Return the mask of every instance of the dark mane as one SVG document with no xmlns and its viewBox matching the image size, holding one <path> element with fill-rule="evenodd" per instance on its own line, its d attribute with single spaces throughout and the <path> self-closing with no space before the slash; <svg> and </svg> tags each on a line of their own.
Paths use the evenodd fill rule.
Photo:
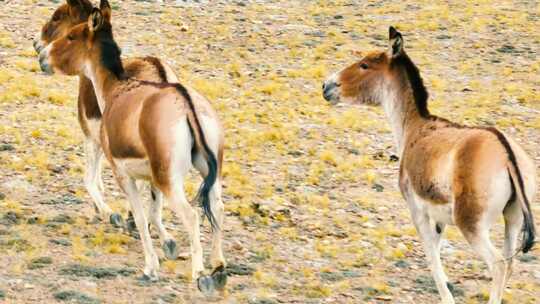
<svg viewBox="0 0 540 304">
<path fill-rule="evenodd" d="M 152 64 L 155 67 L 162 82 L 167 82 L 167 77 L 165 69 L 161 62 L 158 58 L 150 56 L 146 56 L 148 57 L 143 58 L 143 60 L 148 62 Z"/>
<path fill-rule="evenodd" d="M 103 65 L 119 79 L 124 79 L 124 70 L 121 59 L 121 50 L 113 38 L 112 29 L 110 23 L 104 23 L 101 29 L 95 33 L 97 41 L 99 41 L 101 48 L 101 60 Z"/>
<path fill-rule="evenodd" d="M 423 117 L 429 117 L 430 115 L 428 108 L 427 102 L 429 95 L 425 87 L 421 76 L 419 70 L 406 53 L 402 52 L 401 54 L 392 60 L 392 65 L 395 65 L 403 67 L 409 80 L 415 101 L 416 106 L 420 115 Z"/>
</svg>

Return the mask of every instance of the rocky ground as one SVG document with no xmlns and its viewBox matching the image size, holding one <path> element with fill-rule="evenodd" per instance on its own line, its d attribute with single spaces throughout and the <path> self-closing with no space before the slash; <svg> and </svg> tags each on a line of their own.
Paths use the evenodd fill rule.
<svg viewBox="0 0 540 304">
<path fill-rule="evenodd" d="M 115 34 L 126 56 L 154 55 L 167 60 L 184 82 L 193 86 L 212 100 L 226 128 L 225 187 L 224 199 L 226 207 L 225 247 L 230 276 L 226 293 L 209 299 L 199 295 L 189 275 L 189 260 L 163 261 L 158 283 L 146 283 L 138 279 L 144 262 L 140 242 L 108 224 L 95 220 L 93 207 L 83 185 L 84 163 L 81 132 L 76 117 L 77 78 L 42 76 L 30 41 L 61 1 L 16 0 L 2 2 L 0 21 L 0 302 L 6 303 L 266 303 L 437 303 L 438 297 L 408 211 L 397 189 L 397 165 L 392 137 L 381 109 L 361 106 L 328 106 L 321 96 L 321 82 L 330 73 L 355 60 L 350 51 L 386 48 L 387 27 L 394 24 L 404 33 L 406 49 L 421 70 L 431 95 L 431 111 L 460 123 L 497 126 L 519 141 L 540 167 L 540 60 L 539 7 L 537 1 L 451 1 L 447 4 L 435 4 L 431 1 L 172 1 L 112 1 Z M 442 255 L 459 303 L 486 303 L 490 280 L 485 267 L 455 228 L 447 231 Z M 505 303 L 537 303 L 540 296 L 539 247 L 529 255 L 521 255 L 505 293 Z M 106 200 L 117 210 L 125 213 L 126 200 L 105 168 Z M 180 222 L 167 210 L 164 217 L 168 230 L 176 236 L 185 252 L 189 243 Z M 186 186 L 192 195 L 200 180 L 194 176 Z M 538 198 L 531 203 L 540 227 L 540 208 Z M 493 233 L 498 246 L 502 245 L 502 224 Z M 205 222 L 204 245 L 208 249 L 209 229 Z"/>
</svg>

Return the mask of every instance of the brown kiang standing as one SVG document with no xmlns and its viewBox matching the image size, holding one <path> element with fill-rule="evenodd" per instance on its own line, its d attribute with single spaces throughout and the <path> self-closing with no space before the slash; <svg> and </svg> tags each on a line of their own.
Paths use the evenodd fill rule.
<svg viewBox="0 0 540 304">
<path fill-rule="evenodd" d="M 103 155 L 100 139 L 101 113 L 91 80 L 81 74 L 79 78 L 78 119 L 85 138 L 84 148 L 85 147 L 86 164 L 84 184 L 93 201 L 98 216 L 104 219 L 109 219 L 112 224 L 118 227 L 123 226 L 123 220 L 119 213 L 115 213 L 104 201 L 102 193 L 104 189 L 101 174 Z M 58 38 L 63 36 L 74 26 L 86 22 L 93 8 L 92 2 L 86 0 L 67 0 L 65 4 L 58 7 L 44 26 L 34 43 L 34 47 L 38 53 L 51 42 Z M 131 73 L 132 77 L 159 82 L 179 82 L 171 68 L 164 62 L 154 57 L 143 57 L 141 58 L 130 58 L 124 61 L 125 69 Z M 151 222 L 158 230 L 166 256 L 173 259 L 177 257 L 176 247 L 167 233 L 161 221 L 162 195 L 158 189 L 152 188 L 152 202 L 149 214 Z M 132 228 L 133 217 L 130 211 L 127 223 L 128 229 Z"/>
<path fill-rule="evenodd" d="M 323 97 L 333 104 L 340 102 L 382 105 L 389 120 L 401 159 L 399 181 L 400 189 L 409 206 L 414 224 L 422 239 L 431 270 L 443 303 L 455 303 L 440 258 L 440 240 L 446 224 L 455 224 L 473 248 L 486 262 L 493 278 L 489 303 L 501 303 L 504 288 L 510 276 L 513 258 L 516 253 L 519 234 L 523 231 L 523 243 L 519 249 L 526 253 L 533 247 L 535 236 L 535 226 L 529 202 L 533 202 L 536 191 L 536 172 L 534 164 L 521 147 L 513 140 L 494 128 L 465 127 L 430 114 L 427 105 L 428 94 L 418 70 L 404 50 L 402 35 L 391 26 L 389 32 L 390 52 L 372 52 L 354 64 L 330 76 L 323 85 Z M 502 213 L 505 220 L 505 239 L 503 255 L 490 243 L 489 231 Z"/>
<path fill-rule="evenodd" d="M 119 184 L 128 197 L 142 241 L 145 257 L 144 273 L 146 278 L 157 279 L 159 262 L 151 241 L 146 218 L 135 181 L 139 179 L 147 180 L 165 196 L 173 210 L 181 219 L 189 233 L 192 259 L 192 276 L 197 279 L 199 289 L 204 292 L 223 288 L 226 280 L 225 263 L 222 251 L 222 228 L 224 213 L 221 195 L 221 166 L 223 155 L 223 133 L 219 120 L 207 100 L 195 91 L 177 83 L 155 82 L 136 78 L 124 65 L 120 57 L 120 50 L 113 38 L 110 20 L 111 9 L 107 1 L 101 1 L 100 9 L 95 8 L 86 23 L 75 26 L 64 36 L 51 43 L 40 52 L 40 64 L 43 71 L 71 75 L 84 74 L 93 84 L 100 109 L 102 113 L 101 144 Z M 197 197 L 201 202 L 203 209 L 211 224 L 213 232 L 211 262 L 214 270 L 211 276 L 204 276 L 203 258 L 198 213 L 189 203 L 184 192 L 183 182 L 193 163 L 205 176 Z"/>
</svg>

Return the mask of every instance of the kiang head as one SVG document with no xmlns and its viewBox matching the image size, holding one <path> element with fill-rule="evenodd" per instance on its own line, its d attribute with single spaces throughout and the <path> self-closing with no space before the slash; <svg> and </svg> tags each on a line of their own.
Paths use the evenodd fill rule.
<svg viewBox="0 0 540 304">
<path fill-rule="evenodd" d="M 38 53 L 51 42 L 65 35 L 74 26 L 87 21 L 88 17 L 92 11 L 93 7 L 92 3 L 88 0 L 68 0 L 55 10 L 51 17 L 42 28 L 40 33 L 36 37 L 34 41 L 34 47 Z"/>
<path fill-rule="evenodd" d="M 91 62 L 102 64 L 111 71 L 118 77 L 123 74 L 122 64 L 120 60 L 120 50 L 113 38 L 111 22 L 111 9 L 107 0 L 102 0 L 99 9 L 95 7 L 88 17 L 87 22 L 79 24 L 73 27 L 63 36 L 55 40 L 40 52 L 39 59 L 41 68 L 44 72 L 51 73 L 58 73 L 68 75 L 78 75 L 85 72 Z"/>
<path fill-rule="evenodd" d="M 421 100 L 425 103 L 427 95 L 421 79 L 418 70 L 404 51 L 403 44 L 403 36 L 393 27 L 389 27 L 389 50 L 382 52 L 372 52 L 366 55 L 353 64 L 330 76 L 323 84 L 323 97 L 332 104 L 336 104 L 340 102 L 359 104 L 365 104 L 378 105 L 391 93 L 401 90 L 403 91 L 412 86 L 413 92 L 415 99 Z M 421 89 L 415 91 L 415 86 Z M 408 83 L 412 85 L 405 85 Z"/>
</svg>

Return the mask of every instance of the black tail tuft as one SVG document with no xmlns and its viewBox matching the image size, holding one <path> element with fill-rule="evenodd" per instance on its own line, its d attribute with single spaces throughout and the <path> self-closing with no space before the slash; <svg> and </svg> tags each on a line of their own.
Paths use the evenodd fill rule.
<svg viewBox="0 0 540 304">
<path fill-rule="evenodd" d="M 200 151 L 205 154 L 208 168 L 208 173 L 203 182 L 196 196 L 196 198 L 201 204 L 205 215 L 208 219 L 213 230 L 220 229 L 211 208 L 210 193 L 217 179 L 218 166 L 216 157 L 212 150 L 210 149 L 206 140 L 191 97 L 184 86 L 176 82 L 174 85 L 178 91 L 187 101 L 194 118 L 194 125 L 189 124 L 189 118 L 188 120 L 188 124 L 193 132 L 197 132 L 199 134 L 200 142 L 204 151 Z"/>
<path fill-rule="evenodd" d="M 523 240 L 522 253 L 526 253 L 532 249 L 535 243 L 536 232 L 535 229 L 534 222 L 531 214 L 524 214 L 523 236 Z"/>
<path fill-rule="evenodd" d="M 218 229 L 220 228 L 215 218 L 211 209 L 210 192 L 217 179 L 217 161 L 212 151 L 207 151 L 208 156 L 207 163 L 209 169 L 208 174 L 204 180 L 202 185 L 197 195 L 197 200 L 201 203 L 204 213 L 208 219 L 211 225 L 212 229 Z"/>
</svg>

